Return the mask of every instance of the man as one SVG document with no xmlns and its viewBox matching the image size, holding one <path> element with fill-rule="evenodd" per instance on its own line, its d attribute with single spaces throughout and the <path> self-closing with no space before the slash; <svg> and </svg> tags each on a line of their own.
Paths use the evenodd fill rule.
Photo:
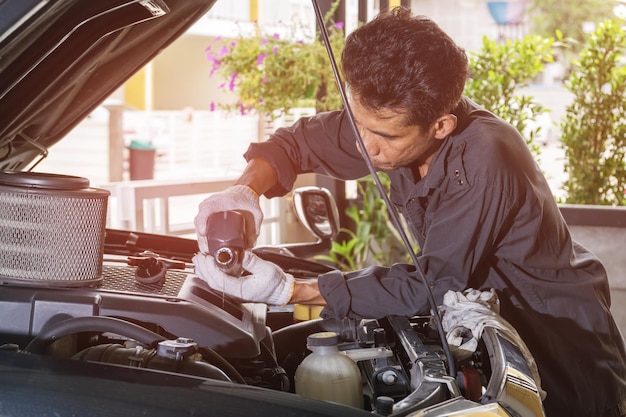
<svg viewBox="0 0 626 417">
<path fill-rule="evenodd" d="M 547 397 L 544 404 L 548 416 L 618 416 L 626 414 L 626 357 L 623 340 L 609 311 L 610 299 L 605 269 L 594 255 L 573 241 L 546 182 L 520 135 L 513 127 L 461 96 L 468 75 L 467 56 L 431 19 L 410 16 L 409 10 L 397 8 L 354 31 L 347 39 L 341 62 L 349 94 L 350 107 L 366 149 L 359 149 L 344 110 L 302 119 L 289 128 L 277 130 L 267 142 L 252 144 L 245 155 L 249 163 L 236 185 L 204 201 L 195 220 L 201 252 L 194 259 L 198 274 L 214 288 L 241 299 L 272 304 L 299 303 L 326 304 L 326 314 L 339 317 L 376 318 L 391 315 L 427 314 L 430 310 L 423 285 L 401 266 L 371 268 L 344 274 L 338 272 L 326 274 L 314 282 L 298 280 L 248 252 L 244 257 L 244 266 L 252 275 L 235 279 L 220 272 L 207 252 L 205 223 L 209 213 L 236 208 L 250 215 L 251 243 L 257 238 L 262 215 L 258 205 L 258 195 L 279 196 L 289 192 L 298 173 L 316 172 L 343 179 L 356 179 L 369 173 L 362 155 L 366 152 L 375 167 L 388 173 L 391 180 L 390 198 L 407 219 L 422 251 L 417 256 L 439 305 L 446 290 L 495 289 L 500 299 L 502 316 L 515 327 L 535 357 Z"/>
</svg>

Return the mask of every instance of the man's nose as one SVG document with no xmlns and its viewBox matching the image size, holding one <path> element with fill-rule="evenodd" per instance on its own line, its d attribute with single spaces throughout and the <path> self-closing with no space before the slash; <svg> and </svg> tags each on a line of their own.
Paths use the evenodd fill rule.
<svg viewBox="0 0 626 417">
<path fill-rule="evenodd" d="M 361 136 L 366 153 L 370 156 L 374 156 L 378 154 L 380 149 L 379 148 L 377 144 L 377 142 L 375 138 L 363 131 L 362 133 L 361 131 Z"/>
</svg>

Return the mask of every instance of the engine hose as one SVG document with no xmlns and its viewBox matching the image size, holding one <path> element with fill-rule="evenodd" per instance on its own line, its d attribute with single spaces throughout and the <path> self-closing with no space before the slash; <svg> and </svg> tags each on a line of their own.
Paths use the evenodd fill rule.
<svg viewBox="0 0 626 417">
<path fill-rule="evenodd" d="M 226 373 L 232 380 L 241 384 L 247 385 L 247 383 L 240 373 L 238 372 L 236 368 L 220 355 L 213 350 L 207 347 L 202 346 L 198 346 L 198 351 L 202 356 L 204 360 L 215 365 L 220 369 Z"/>
<path fill-rule="evenodd" d="M 328 331 L 324 325 L 325 321 L 321 319 L 316 319 L 289 325 L 273 332 L 273 338 L 275 346 L 277 362 L 281 365 L 290 353 L 295 352 L 307 352 L 306 342 L 308 335 L 322 331 Z"/>
<path fill-rule="evenodd" d="M 116 318 L 101 316 L 86 316 L 72 318 L 53 324 L 48 327 L 44 327 L 40 333 L 28 344 L 24 350 L 31 353 L 44 353 L 45 349 L 56 340 L 62 337 L 73 334 L 83 332 L 110 332 L 133 339 L 140 343 L 148 346 L 155 347 L 160 342 L 166 340 L 163 336 L 130 322 Z"/>
<path fill-rule="evenodd" d="M 287 374 L 283 368 L 279 364 L 276 358 L 272 352 L 269 346 L 261 342 L 260 344 L 261 350 L 267 358 L 271 360 L 271 365 L 276 369 L 280 369 L 280 373 L 277 373 L 276 376 L 280 382 L 279 383 L 280 387 L 280 391 L 289 392 L 291 388 L 292 384 Z"/>
</svg>

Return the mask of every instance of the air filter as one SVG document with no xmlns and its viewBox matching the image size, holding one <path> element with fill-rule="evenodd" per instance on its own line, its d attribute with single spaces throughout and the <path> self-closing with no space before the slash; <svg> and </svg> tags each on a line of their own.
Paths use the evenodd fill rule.
<svg viewBox="0 0 626 417">
<path fill-rule="evenodd" d="M 102 267 L 107 206 L 109 191 L 90 187 L 87 178 L 52 174 L 8 171 L 0 173 L 0 282 L 16 282 L 39 285 L 81 286 L 92 285 L 102 280 Z"/>
</svg>

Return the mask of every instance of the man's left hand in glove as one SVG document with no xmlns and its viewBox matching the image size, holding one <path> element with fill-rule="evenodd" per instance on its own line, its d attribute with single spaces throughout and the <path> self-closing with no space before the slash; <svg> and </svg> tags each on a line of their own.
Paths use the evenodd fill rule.
<svg viewBox="0 0 626 417">
<path fill-rule="evenodd" d="M 212 256 L 201 253 L 196 254 L 193 258 L 196 274 L 208 284 L 211 288 L 229 295 L 241 301 L 258 302 L 273 305 L 286 305 L 291 299 L 294 291 L 295 281 L 293 276 L 285 272 L 275 264 L 261 259 L 250 251 L 246 251 L 243 256 L 242 267 L 251 274 L 235 277 L 225 274 L 216 264 Z"/>
</svg>

